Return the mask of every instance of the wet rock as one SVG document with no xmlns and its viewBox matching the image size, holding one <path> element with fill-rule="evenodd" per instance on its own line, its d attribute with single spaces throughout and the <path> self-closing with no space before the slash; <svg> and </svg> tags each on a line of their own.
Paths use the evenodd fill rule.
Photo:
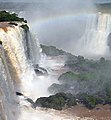
<svg viewBox="0 0 111 120">
<path fill-rule="evenodd" d="M 47 75 L 48 74 L 47 70 L 41 67 L 40 68 L 38 64 L 36 64 L 35 66 L 34 64 L 34 69 L 36 73 L 36 74 L 41 75 Z"/>
<path fill-rule="evenodd" d="M 2 45 L 2 41 L 0 41 L 0 45 Z"/>
<path fill-rule="evenodd" d="M 96 108 L 96 110 L 100 110 L 100 108 Z"/>
<path fill-rule="evenodd" d="M 33 100 L 31 98 L 27 98 L 26 101 L 27 101 L 31 104 L 32 108 L 35 108 L 35 104 Z"/>
<path fill-rule="evenodd" d="M 17 97 L 18 96 L 20 96 L 24 97 L 24 100 L 30 103 L 33 108 L 36 108 L 34 106 L 35 104 L 33 100 L 32 99 L 25 96 L 21 93 L 20 92 L 16 92 Z"/>
<path fill-rule="evenodd" d="M 18 24 L 13 22 L 9 22 L 8 24 L 18 26 Z"/>
<path fill-rule="evenodd" d="M 53 94 L 60 93 L 62 92 L 66 93 L 70 86 L 66 84 L 57 84 L 55 83 L 51 85 L 48 89 L 49 92 Z"/>
<path fill-rule="evenodd" d="M 66 93 L 57 93 L 57 94 L 47 97 L 42 97 L 37 99 L 35 103 L 35 107 L 38 107 L 51 108 L 58 110 L 62 110 L 65 106 L 69 107 L 74 106 L 78 103 L 76 103 L 76 99 L 72 94 Z"/>
<path fill-rule="evenodd" d="M 16 92 L 16 95 L 20 96 L 24 96 L 22 93 L 18 92 Z"/>
</svg>

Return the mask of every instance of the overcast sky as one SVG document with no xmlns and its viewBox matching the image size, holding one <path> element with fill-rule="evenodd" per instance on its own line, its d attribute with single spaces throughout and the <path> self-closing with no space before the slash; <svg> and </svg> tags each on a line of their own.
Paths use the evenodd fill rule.
<svg viewBox="0 0 111 120">
<path fill-rule="evenodd" d="M 95 0 L 98 2 L 104 3 L 108 3 L 111 2 L 111 0 Z"/>
<path fill-rule="evenodd" d="M 0 0 L 0 2 L 34 2 L 43 1 L 47 1 L 45 0 Z M 104 3 L 108 3 L 111 2 L 111 0 L 91 0 L 93 1 Z M 47 0 L 51 2 L 52 1 L 54 0 Z M 80 1 L 82 2 L 82 0 L 77 0 Z M 65 0 L 63 0 L 63 1 L 64 1 Z M 68 1 L 69 0 L 67 0 L 67 1 Z M 89 0 L 89 1 L 90 1 L 90 0 Z"/>
<path fill-rule="evenodd" d="M 39 0 L 0 0 L 0 2 L 37 2 Z"/>
</svg>

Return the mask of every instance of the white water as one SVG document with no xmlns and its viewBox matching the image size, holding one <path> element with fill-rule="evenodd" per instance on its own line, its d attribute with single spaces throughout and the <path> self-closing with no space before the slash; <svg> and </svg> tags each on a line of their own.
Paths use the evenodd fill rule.
<svg viewBox="0 0 111 120">
<path fill-rule="evenodd" d="M 4 120 L 8 118 L 8 120 L 15 120 L 14 116 L 13 115 L 17 109 L 14 108 L 16 108 L 15 105 L 16 107 L 15 102 L 15 96 L 13 82 L 11 79 L 7 65 L 5 56 L 4 51 L 2 46 L 0 44 L 0 120 Z"/>
<path fill-rule="evenodd" d="M 27 50 L 28 56 L 32 63 L 33 64 L 38 64 L 39 63 L 41 48 L 40 50 L 40 46 L 37 38 L 36 40 L 35 38 L 30 32 L 29 30 L 26 34 L 26 39 L 27 37 L 26 42 L 27 44 L 25 45 L 28 47 Z"/>
<path fill-rule="evenodd" d="M 107 57 L 111 56 L 110 54 L 110 50 L 108 45 L 107 44 L 107 38 L 109 34 L 111 31 L 111 15 L 109 14 L 97 13 L 99 14 L 92 14 L 88 15 L 87 20 L 87 22 L 85 32 L 84 34 L 79 41 L 76 48 L 76 52 L 77 56 L 78 54 L 82 55 L 86 57 L 91 57 L 95 58 L 102 57 Z"/>
<path fill-rule="evenodd" d="M 32 41 L 32 38 L 28 36 L 29 37 L 26 37 L 25 31 L 21 28 L 17 26 L 15 27 L 8 27 L 6 33 L 1 27 L 0 32 L 1 39 L 3 42 L 3 46 L 7 54 L 8 65 L 12 74 L 12 78 L 16 83 L 16 91 L 19 91 L 23 93 L 24 95 L 29 97 L 35 100 L 37 97 L 42 96 L 48 95 L 50 94 L 46 91 L 47 87 L 47 81 L 46 84 L 43 84 L 44 82 L 44 77 L 38 77 L 35 73 L 33 66 L 33 64 L 39 63 L 40 51 L 39 52 L 40 47 L 38 42 L 37 44 L 35 39 L 34 39 L 35 41 Z M 30 51 L 29 53 L 31 57 L 30 61 L 29 59 L 28 61 L 27 56 L 26 52 L 27 52 L 26 42 L 27 40 L 25 39 L 28 38 L 28 46 L 30 47 Z M 49 79 L 49 78 L 45 78 L 46 79 L 50 80 Z M 29 34 L 28 32 L 27 36 Z M 49 83 L 51 84 L 50 81 Z M 45 87 L 40 87 L 43 86 Z M 41 88 L 43 89 L 38 89 Z"/>
<path fill-rule="evenodd" d="M 25 95 L 26 96 L 34 100 L 34 101 L 39 97 L 49 96 L 50 94 L 48 91 L 48 87 L 54 83 L 57 83 L 58 71 L 63 67 L 64 63 L 64 61 L 59 59 L 53 59 L 42 54 L 40 59 L 40 47 L 38 41 L 32 38 L 30 34 L 25 32 L 21 27 L 17 26 L 12 26 L 14 27 L 7 27 L 7 30 L 0 28 L 0 40 L 3 41 L 3 47 L 4 47 L 7 58 L 7 62 L 11 75 L 13 82 L 14 80 L 15 88 L 15 92 L 19 91 Z M 99 56 L 109 56 L 110 53 L 109 48 L 107 44 L 107 36 L 109 35 L 111 26 L 111 15 L 107 14 L 100 14 L 100 13 L 97 15 L 93 15 L 89 16 L 84 36 L 81 38 L 77 46 L 77 49 L 76 54 L 79 54 L 84 55 L 89 57 L 90 55 Z M 62 114 L 54 110 L 46 110 L 38 108 L 35 110 L 31 108 L 30 104 L 25 101 L 23 97 L 21 98 L 20 96 L 19 100 L 19 104 L 18 106 L 20 110 L 19 119 L 17 120 L 76 120 L 80 119 L 80 118 L 69 116 L 65 114 L 61 115 Z M 32 65 L 39 63 L 39 65 L 47 70 L 49 74 L 48 76 L 37 76 Z M 28 60 L 27 52 L 30 52 L 28 53 L 30 57 Z M 27 47 L 29 47 L 29 51 L 28 49 Z"/>
<path fill-rule="evenodd" d="M 42 76 L 38 77 L 38 80 L 33 82 L 33 83 L 32 87 L 29 88 L 33 91 L 28 91 L 32 93 L 29 97 L 33 97 L 34 95 L 33 101 L 35 98 L 35 101 L 38 97 L 49 96 L 49 94 L 47 90 L 49 86 L 53 84 L 53 83 L 57 83 L 58 82 L 56 78 L 57 78 L 57 74 L 56 71 L 58 71 L 62 66 L 63 68 L 64 62 L 65 61 L 58 61 L 51 58 L 43 55 L 42 58 L 41 62 L 40 60 L 40 65 L 43 66 L 48 70 L 49 74 L 48 76 Z M 25 101 L 23 102 L 21 102 L 20 106 L 22 107 L 21 110 L 21 114 L 19 120 L 30 120 L 28 119 L 35 120 L 77 120 L 81 119 L 75 116 L 75 117 L 70 116 L 66 114 L 61 114 L 59 111 L 53 110 L 44 109 L 40 108 L 36 108 L 36 110 L 32 109 L 29 104 Z M 36 93 L 33 92 L 37 91 L 36 92 Z"/>
<path fill-rule="evenodd" d="M 33 67 L 31 61 L 27 59 L 27 55 L 26 54 L 27 50 L 25 45 L 26 45 L 24 41 L 25 41 L 26 37 L 25 35 L 25 31 L 21 28 L 17 26 L 13 26 L 15 27 L 7 27 L 7 29 L 3 30 L 5 29 L 0 28 L 0 38 L 3 43 L 3 47 L 4 47 L 7 58 L 7 64 L 9 68 L 10 73 L 12 73 L 11 76 L 14 82 L 15 87 L 15 91 L 13 89 L 13 92 L 19 91 L 20 92 L 24 94 L 26 96 L 34 100 L 35 101 L 38 97 L 49 96 L 48 87 L 53 83 L 57 83 L 57 73 L 53 71 L 56 70 L 56 71 L 59 69 L 64 65 L 64 61 L 59 60 L 59 61 L 49 58 L 46 56 L 42 55 L 40 62 L 39 61 L 40 66 L 45 68 L 48 70 L 49 74 L 48 76 L 38 76 L 36 75 Z M 65 115 L 61 116 L 59 112 L 57 116 L 56 113 L 56 111 L 52 110 L 53 111 L 42 110 L 38 108 L 35 110 L 31 108 L 30 104 L 26 102 L 24 97 L 19 97 L 19 101 L 16 101 L 16 105 L 17 109 L 15 108 L 14 107 L 14 112 L 19 113 L 19 118 L 17 118 L 15 119 L 22 120 L 57 120 L 55 119 L 62 120 L 72 120 L 74 119 L 70 116 Z M 4 108 L 5 110 L 13 106 L 12 103 L 9 107 L 9 105 L 5 103 L 6 107 Z M 14 120 L 12 116 L 10 116 L 8 116 L 9 118 L 9 120 Z M 6 93 L 8 90 L 3 94 L 9 98 Z M 12 94 L 11 90 L 8 91 Z M 1 85 L 5 88 L 3 84 Z M 2 113 L 5 114 L 9 114 L 7 113 Z M 34 47 L 38 47 L 40 46 L 36 46 Z M 37 53 L 35 54 L 38 54 L 38 50 Z M 2 99 L 5 100 L 5 99 L 6 98 Z M 19 111 L 16 110 L 18 109 Z"/>
</svg>

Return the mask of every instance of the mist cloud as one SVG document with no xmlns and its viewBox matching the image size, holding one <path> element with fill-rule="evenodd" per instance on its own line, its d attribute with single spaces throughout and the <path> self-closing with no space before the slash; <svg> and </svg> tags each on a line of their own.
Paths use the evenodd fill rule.
<svg viewBox="0 0 111 120">
<path fill-rule="evenodd" d="M 31 1 L 27 0 L 23 0 L 19 2 L 24 2 L 29 3 L 27 2 L 32 2 L 32 4 L 24 6 L 25 7 L 24 11 L 21 11 L 20 16 L 25 17 L 25 19 L 27 19 L 31 29 L 34 34 L 36 34 L 40 42 L 41 43 L 43 44 L 54 45 L 67 51 L 74 53 L 75 47 L 78 41 L 82 36 L 83 35 L 86 28 L 87 16 L 87 14 L 89 14 L 93 12 L 95 12 L 95 8 L 93 0 L 84 0 L 86 1 L 78 0 L 55 0 L 35 0 Z M 9 2 L 14 1 L 15 3 L 20 1 L 17 0 L 4 0 Z"/>
<path fill-rule="evenodd" d="M 87 0 L 83 1 L 79 0 L 57 0 L 41 0 L 37 5 L 36 7 L 34 6 L 26 8 L 27 9 L 26 12 L 25 16 L 31 26 L 32 31 L 36 34 L 37 34 L 39 40 L 41 44 L 55 45 L 58 47 L 68 51 L 73 52 L 77 42 L 84 33 L 85 29 L 86 29 L 87 13 L 89 14 L 95 11 L 95 7 L 93 1 L 91 0 Z"/>
</svg>

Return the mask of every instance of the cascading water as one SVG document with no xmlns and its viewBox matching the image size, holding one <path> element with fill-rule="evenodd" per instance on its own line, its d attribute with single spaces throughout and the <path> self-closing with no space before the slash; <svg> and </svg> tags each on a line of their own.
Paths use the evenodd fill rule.
<svg viewBox="0 0 111 120">
<path fill-rule="evenodd" d="M 47 56 L 41 58 L 40 62 L 39 62 L 37 57 L 40 52 L 39 50 L 40 46 L 37 45 L 39 44 L 34 45 L 34 48 L 33 47 L 33 42 L 26 37 L 26 31 L 22 28 L 20 23 L 16 23 L 18 24 L 18 26 L 8 25 L 8 26 L 4 28 L 0 28 L 0 39 L 3 43 L 3 47 L 5 51 L 6 57 L 6 61 L 7 69 L 8 67 L 11 74 L 11 78 L 14 82 L 14 84 L 15 88 L 12 90 L 15 94 L 16 91 L 18 91 L 22 93 L 26 96 L 30 98 L 35 101 L 38 97 L 49 96 L 48 89 L 48 88 L 51 84 L 55 82 L 56 84 L 57 80 L 55 78 L 54 80 L 53 72 L 50 72 L 54 69 L 56 69 L 63 66 L 64 64 L 64 62 L 59 61 L 58 63 L 57 61 L 47 57 Z M 46 111 L 38 108 L 35 110 L 32 108 L 28 102 L 28 105 L 25 99 L 27 98 L 23 97 L 19 97 L 19 100 L 16 99 L 12 100 L 13 96 L 12 97 L 8 97 L 7 95 L 13 94 L 12 93 L 9 89 L 11 85 L 10 84 L 10 80 L 9 83 L 7 83 L 9 86 L 5 92 L 4 95 L 7 96 L 7 98 L 11 98 L 11 102 L 12 101 L 14 105 L 14 100 L 19 111 L 16 109 L 12 110 L 12 117 L 11 114 L 11 109 L 9 113 L 4 113 L 4 111 L 1 113 L 0 114 L 2 114 L 7 115 L 8 119 L 9 120 L 14 120 L 13 116 L 17 116 L 16 113 L 18 112 L 19 115 L 19 118 L 15 118 L 15 119 L 22 120 L 30 120 L 28 119 L 35 120 L 56 120 L 56 119 L 60 120 L 62 119 L 67 120 L 67 115 L 65 115 L 58 117 L 58 115 L 55 115 L 56 112 L 52 110 L 53 111 Z M 40 65 L 40 66 L 44 67 L 48 70 L 50 75 L 46 76 L 37 76 L 35 73 L 34 69 L 33 64 L 37 64 L 38 62 Z M 5 110 L 13 106 L 13 105 L 9 106 L 8 104 L 10 100 L 7 100 L 7 102 L 3 103 L 7 106 L 2 110 Z M 1 88 L 3 89 L 2 91 L 5 90 L 6 86 L 2 84 L 2 87 L 3 85 L 4 89 L 0 86 L 0 90 Z M 38 51 L 32 51 L 36 46 Z M 2 99 L 0 96 L 0 100 L 6 101 L 5 100 L 6 98 Z M 31 56 L 28 60 L 27 51 L 29 55 L 30 56 Z M 9 76 L 5 73 L 4 71 L 4 75 Z M 31 57 L 35 57 L 35 59 L 32 59 Z M 3 69 L 1 66 L 1 71 L 3 71 Z M 9 90 L 10 94 L 7 93 L 8 91 Z M 28 50 L 27 46 L 30 49 Z M 26 42 L 27 40 L 28 40 L 27 44 Z M 3 53 L 2 53 L 3 55 L 5 54 Z M 35 54 L 37 54 L 37 55 L 33 55 Z M 3 81 L 5 81 L 4 78 Z M 61 114 L 59 113 L 58 113 L 59 115 Z M 0 106 L 1 108 L 1 103 Z M 1 90 L 0 91 L 1 94 Z"/>
<path fill-rule="evenodd" d="M 76 54 L 78 54 L 82 55 L 86 57 L 94 57 L 92 58 L 101 57 L 109 57 L 110 55 L 110 51 L 107 40 L 109 34 L 111 30 L 111 15 L 109 14 L 103 13 L 100 13 L 96 14 L 92 14 L 88 15 L 86 27 L 85 33 L 84 34 L 79 41 L 76 49 Z"/>
<path fill-rule="evenodd" d="M 8 26 L 6 31 L 3 31 L 5 30 L 1 28 L 0 31 L 1 40 L 3 41 L 3 46 L 5 50 L 7 57 L 8 64 L 12 78 L 17 84 L 15 85 L 20 85 L 19 88 L 17 86 L 16 88 L 21 90 L 21 91 L 27 95 L 29 95 L 27 88 L 31 86 L 33 81 L 37 79 L 37 77 L 36 75 L 33 66 L 31 65 L 39 62 L 39 53 L 40 55 L 39 47 L 35 42 L 33 47 L 33 42 L 31 38 L 30 41 L 28 37 L 26 37 L 26 31 L 19 25 L 20 26 L 9 27 Z M 27 52 L 30 52 L 29 53 L 31 57 L 30 62 L 28 59 L 26 54 Z M 33 49 L 37 50 L 35 54 L 36 55 L 32 55 Z M 26 41 L 29 41 L 28 45 L 26 48 Z M 31 49 L 28 51 L 27 47 L 29 47 Z M 25 39 L 28 38 L 27 40 Z M 28 36 L 28 33 L 27 34 Z"/>
<path fill-rule="evenodd" d="M 5 86 L 6 82 L 2 84 L 6 90 L 4 89 L 0 86 L 0 95 L 2 90 L 3 91 L 5 92 L 3 94 L 7 95 L 7 100 L 4 104 L 7 106 L 3 109 L 3 110 L 10 106 L 7 101 L 12 101 L 16 101 L 16 100 L 13 95 L 14 100 L 11 99 L 11 95 L 7 93 L 8 89 L 10 89 L 11 93 L 12 94 L 12 93 L 17 91 L 22 93 L 26 96 L 30 98 L 35 101 L 38 97 L 42 97 L 49 96 L 48 87 L 54 83 L 57 83 L 57 74 L 59 73 L 55 73 L 63 66 L 64 66 L 64 60 L 58 60 L 54 58 L 55 59 L 40 54 L 41 50 L 38 41 L 34 39 L 30 33 L 30 32 L 25 30 L 21 27 L 22 23 L 16 23 L 19 25 L 9 25 L 6 27 L 0 28 L 0 39 L 3 43 L 3 46 L 4 50 L 1 49 L 3 57 L 3 58 L 6 62 L 5 63 L 5 68 L 7 72 L 4 71 L 4 76 L 6 73 L 6 76 L 10 76 L 9 73 L 10 72 L 12 80 L 14 81 L 15 88 L 11 89 L 12 84 L 10 84 L 11 80 L 6 84 L 10 86 Z M 97 15 L 93 15 L 89 16 L 87 23 L 86 30 L 84 35 L 80 40 L 77 47 L 78 52 L 77 54 L 81 53 L 81 55 L 85 55 L 87 56 L 90 54 L 100 56 L 105 56 L 109 55 L 110 52 L 109 47 L 107 44 L 107 38 L 110 32 L 111 22 L 111 15 L 109 14 L 104 14 L 100 13 Z M 19 103 L 18 107 L 20 111 L 20 114 L 18 120 L 26 120 L 30 119 L 35 120 L 57 120 L 55 119 L 62 120 L 75 120 L 80 118 L 73 118 L 70 116 L 64 115 L 60 115 L 60 112 L 56 113 L 56 111 L 52 110 L 45 111 L 44 109 L 38 108 L 35 110 L 31 108 L 30 104 L 25 101 L 25 97 L 21 96 L 23 97 L 19 97 Z M 48 70 L 48 75 L 46 76 L 43 75 L 39 76 L 36 75 L 33 65 L 36 65 L 39 64 L 39 66 L 44 68 Z M 6 98 L 0 96 L 0 100 L 4 101 Z M 9 117 L 13 120 L 13 115 Z M 0 70 L 3 71 L 3 65 Z M 10 114 L 10 112 L 6 111 L 7 113 L 5 114 Z M 5 55 L 6 53 L 6 61 L 5 59 Z M 5 49 L 5 54 L 4 55 L 4 51 Z M 0 106 L 1 108 L 1 104 L 0 102 Z M 5 79 L 1 80 L 4 81 Z M 82 48 L 81 50 L 79 49 Z M 13 114 L 13 109 L 12 112 Z"/>
<path fill-rule="evenodd" d="M 0 44 L 0 120 L 15 120 L 15 117 L 17 117 L 17 111 L 19 112 L 17 108 L 16 107 L 16 100 L 17 100 L 15 96 L 13 81 L 12 81 L 9 71 L 6 60 L 6 57 L 5 56 L 3 47 Z"/>
<path fill-rule="evenodd" d="M 26 39 L 24 41 L 26 42 L 24 44 L 27 50 L 26 52 L 28 59 L 30 59 L 33 65 L 35 65 L 39 63 L 40 55 L 40 50 L 41 52 L 38 40 L 34 38 L 31 34 L 29 30 L 27 31 L 26 32 Z M 39 52 L 38 53 L 38 51 L 39 51 Z"/>
</svg>

